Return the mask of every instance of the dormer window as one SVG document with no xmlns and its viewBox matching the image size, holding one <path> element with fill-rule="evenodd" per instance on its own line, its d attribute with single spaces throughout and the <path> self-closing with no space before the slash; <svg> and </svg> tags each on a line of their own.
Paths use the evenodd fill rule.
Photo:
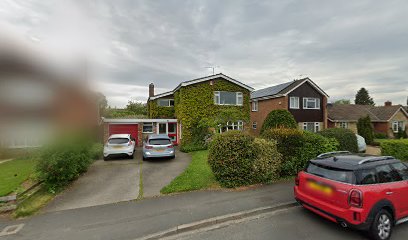
<svg viewBox="0 0 408 240">
<path fill-rule="evenodd" d="M 159 99 L 158 102 L 158 106 L 167 107 L 173 107 L 174 105 L 174 99 Z"/>
<path fill-rule="evenodd" d="M 303 109 L 320 109 L 320 99 L 318 98 L 303 98 Z"/>
<path fill-rule="evenodd" d="M 242 106 L 243 104 L 243 96 L 242 92 L 235 92 L 219 91 L 215 91 L 214 94 L 214 104 L 219 105 L 235 105 Z"/>
</svg>

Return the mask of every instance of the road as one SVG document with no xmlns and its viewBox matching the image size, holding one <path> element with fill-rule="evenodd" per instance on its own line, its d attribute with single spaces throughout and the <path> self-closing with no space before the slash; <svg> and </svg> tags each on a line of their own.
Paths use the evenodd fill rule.
<svg viewBox="0 0 408 240">
<path fill-rule="evenodd" d="M 309 240 L 325 239 L 336 240 L 355 240 L 368 239 L 365 235 L 360 232 L 342 228 L 336 224 L 326 220 L 300 207 L 296 207 L 288 210 L 282 211 L 274 215 L 252 220 L 250 220 L 220 228 L 201 232 L 199 231 L 193 232 L 183 236 L 174 236 L 167 239 L 198 240 L 214 240 L 218 239 L 229 240 L 251 239 L 258 240 L 274 239 L 281 240 Z M 407 238 L 408 234 L 408 224 L 404 224 L 396 227 L 391 240 L 402 240 Z"/>
</svg>

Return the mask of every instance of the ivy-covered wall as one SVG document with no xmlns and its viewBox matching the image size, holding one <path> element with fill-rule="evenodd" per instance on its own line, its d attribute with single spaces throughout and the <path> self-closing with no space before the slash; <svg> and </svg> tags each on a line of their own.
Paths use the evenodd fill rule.
<svg viewBox="0 0 408 240">
<path fill-rule="evenodd" d="M 171 118 L 171 119 L 175 118 L 175 108 L 173 107 L 168 107 L 158 106 L 157 102 L 158 100 L 159 99 L 155 99 L 148 102 L 148 110 L 149 118 L 162 118 L 160 119 L 167 118 Z M 166 99 L 173 98 L 173 96 L 169 97 L 163 97 L 163 99 Z"/>
</svg>

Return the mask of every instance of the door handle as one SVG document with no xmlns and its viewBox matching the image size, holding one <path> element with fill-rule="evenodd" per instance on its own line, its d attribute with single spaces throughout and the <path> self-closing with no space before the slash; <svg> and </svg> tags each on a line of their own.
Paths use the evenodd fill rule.
<svg viewBox="0 0 408 240">
<path fill-rule="evenodd" d="M 389 191 L 385 193 L 387 194 L 385 195 L 392 195 L 394 193 L 390 191 Z"/>
</svg>

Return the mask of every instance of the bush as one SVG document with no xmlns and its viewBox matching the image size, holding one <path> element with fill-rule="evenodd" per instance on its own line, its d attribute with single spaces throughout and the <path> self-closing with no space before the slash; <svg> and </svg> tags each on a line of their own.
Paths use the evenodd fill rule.
<svg viewBox="0 0 408 240">
<path fill-rule="evenodd" d="M 374 134 L 374 138 L 377 139 L 387 139 L 388 137 L 386 133 L 379 132 L 375 132 Z"/>
<path fill-rule="evenodd" d="M 408 140 L 404 139 L 400 139 L 402 140 L 387 140 L 383 141 L 380 143 L 381 149 L 381 154 L 384 155 L 388 155 L 393 156 L 398 159 L 407 161 L 408 159 Z"/>
<path fill-rule="evenodd" d="M 186 153 L 195 151 L 206 150 L 208 148 L 206 144 L 202 143 L 184 143 L 182 142 L 180 147 L 180 151 L 184 152 Z"/>
<path fill-rule="evenodd" d="M 297 128 L 297 124 L 293 116 L 289 111 L 281 109 L 277 109 L 279 110 L 274 110 L 269 113 L 264 121 L 264 122 L 261 129 L 261 134 L 266 130 L 276 128 L 291 128 L 295 129 Z"/>
<path fill-rule="evenodd" d="M 103 151 L 104 145 L 100 143 L 94 143 L 92 146 L 90 151 L 91 157 L 94 160 L 98 160 L 103 158 Z"/>
<path fill-rule="evenodd" d="M 328 138 L 334 138 L 338 141 L 339 145 L 339 149 L 337 150 L 343 151 L 358 152 L 358 150 L 357 139 L 355 135 L 352 131 L 348 129 L 338 128 L 329 128 L 321 131 L 318 133 L 321 135 Z"/>
<path fill-rule="evenodd" d="M 209 164 L 218 182 L 224 187 L 234 187 L 251 184 L 270 181 L 278 177 L 279 166 L 281 157 L 277 150 L 275 142 L 269 142 L 265 140 L 257 139 L 247 134 L 237 131 L 230 131 L 216 136 L 212 142 L 211 141 L 209 152 Z"/>
<path fill-rule="evenodd" d="M 43 181 L 49 192 L 56 192 L 77 178 L 82 173 L 86 172 L 88 167 L 92 162 L 92 158 L 90 149 L 91 145 L 89 142 L 83 139 L 75 138 L 60 140 L 43 148 L 40 154 L 40 158 L 37 163 L 36 169 L 39 180 Z"/>
<path fill-rule="evenodd" d="M 394 134 L 396 139 L 405 139 L 407 138 L 407 134 L 405 130 L 403 130 L 400 128 L 399 128 L 397 133 Z"/>
<path fill-rule="evenodd" d="M 373 128 L 369 115 L 358 119 L 357 126 L 358 134 L 364 138 L 366 143 L 370 145 L 372 144 L 374 139 Z"/>
<path fill-rule="evenodd" d="M 308 160 L 315 158 L 320 154 L 328 152 L 337 151 L 339 147 L 339 142 L 334 138 L 327 138 L 317 134 L 305 131 L 303 134 L 303 139 L 304 145 L 303 145 L 300 153 L 301 157 L 304 162 L 305 165 Z"/>
</svg>

